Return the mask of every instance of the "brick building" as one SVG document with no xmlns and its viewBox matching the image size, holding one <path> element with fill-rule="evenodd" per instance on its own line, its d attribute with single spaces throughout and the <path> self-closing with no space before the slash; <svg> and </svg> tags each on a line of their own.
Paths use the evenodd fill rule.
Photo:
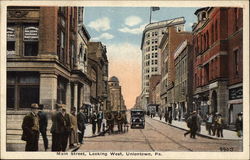
<svg viewBox="0 0 250 160">
<path fill-rule="evenodd" d="M 201 110 L 203 115 L 207 112 L 213 113 L 220 112 L 228 124 L 234 124 L 237 113 L 242 111 L 242 72 L 243 68 L 242 61 L 242 44 L 243 22 L 243 12 L 242 8 L 227 8 L 207 7 L 198 9 L 195 13 L 198 18 L 198 23 L 193 26 L 194 58 L 195 56 L 194 65 L 194 103 L 197 109 Z"/>
<path fill-rule="evenodd" d="M 174 114 L 172 115 L 176 117 L 176 107 L 174 89 L 175 83 L 175 72 L 174 57 L 174 53 L 180 43 L 187 39 L 192 37 L 192 34 L 188 32 L 181 31 L 177 28 L 173 26 L 168 28 L 165 35 L 164 35 L 160 44 L 161 54 L 162 59 L 161 60 L 161 73 L 162 77 L 161 82 L 161 95 L 160 93 L 161 99 L 161 105 L 165 108 L 165 112 L 167 110 Z"/>
<path fill-rule="evenodd" d="M 75 107 L 79 108 L 83 103 L 88 103 L 90 94 L 85 88 L 90 88 L 91 80 L 87 73 L 86 67 L 88 59 L 83 57 L 88 57 L 87 48 L 88 41 L 90 37 L 87 31 L 82 24 L 83 14 L 83 7 L 19 7 L 8 7 L 7 10 L 7 143 L 13 135 L 20 136 L 21 132 L 21 123 L 24 115 L 28 113 L 31 103 L 43 104 L 47 113 L 55 108 L 56 103 L 66 104 L 68 113 L 71 107 Z M 80 42 L 82 47 L 78 46 Z"/>
</svg>

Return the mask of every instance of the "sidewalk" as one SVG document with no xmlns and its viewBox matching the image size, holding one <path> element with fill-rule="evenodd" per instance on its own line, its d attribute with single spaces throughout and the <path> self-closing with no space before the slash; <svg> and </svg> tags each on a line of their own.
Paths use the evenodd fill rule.
<svg viewBox="0 0 250 160">
<path fill-rule="evenodd" d="M 22 129 L 18 129 L 14 131 L 9 131 L 9 133 L 7 135 L 7 140 L 6 138 L 7 144 L 6 146 L 7 150 L 8 151 L 25 151 L 25 146 L 26 142 L 21 140 Z M 99 136 L 98 134 L 94 135 L 92 133 L 92 124 L 87 124 L 86 126 L 84 138 L 91 138 Z M 41 135 L 40 133 L 39 140 L 39 152 L 45 152 L 43 144 L 43 140 Z M 47 151 L 47 152 L 51 152 L 51 147 L 52 141 L 51 134 L 48 129 L 47 133 L 47 137 L 49 142 L 49 148 Z M 77 150 L 80 146 L 80 145 L 75 146 L 77 147 L 72 148 L 68 148 L 67 147 L 66 152 L 69 152 Z M 97 127 L 96 129 L 96 134 L 97 132 Z M 101 130 L 102 132 L 102 127 Z"/>
<path fill-rule="evenodd" d="M 209 135 L 207 129 L 206 131 L 206 127 L 203 125 L 201 125 L 201 132 L 196 134 L 203 137 L 205 137 L 215 139 L 233 140 L 242 140 L 243 138 L 238 137 L 235 131 L 233 131 L 225 129 L 223 131 L 223 136 L 224 136 L 223 138 L 215 136 Z M 170 124 L 169 125 L 174 127 L 177 128 L 184 130 L 189 130 L 185 121 L 182 121 L 172 120 L 172 124 Z M 152 119 L 159 121 L 163 123 L 168 124 L 168 123 L 165 122 L 165 118 L 163 117 L 161 121 L 159 117 L 155 117 Z"/>
</svg>

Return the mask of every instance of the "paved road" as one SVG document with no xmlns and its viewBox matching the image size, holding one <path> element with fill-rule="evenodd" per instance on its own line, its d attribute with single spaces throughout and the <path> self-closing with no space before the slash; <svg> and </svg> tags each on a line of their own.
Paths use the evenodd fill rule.
<svg viewBox="0 0 250 160">
<path fill-rule="evenodd" d="M 200 137 L 193 139 L 189 138 L 189 136 L 185 137 L 183 135 L 184 131 L 170 126 L 157 121 L 150 118 L 146 117 L 146 124 L 145 129 L 131 129 L 127 132 L 122 134 L 116 134 L 103 136 L 92 138 L 86 138 L 84 144 L 77 150 L 81 152 L 86 151 L 216 151 L 220 152 L 221 149 L 233 151 L 242 151 L 242 140 L 217 140 Z"/>
</svg>

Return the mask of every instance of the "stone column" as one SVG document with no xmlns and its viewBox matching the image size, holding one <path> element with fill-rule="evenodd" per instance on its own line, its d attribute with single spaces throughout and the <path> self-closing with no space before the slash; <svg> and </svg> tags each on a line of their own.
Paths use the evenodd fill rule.
<svg viewBox="0 0 250 160">
<path fill-rule="evenodd" d="M 74 107 L 78 108 L 77 107 L 77 104 L 78 100 L 77 102 L 78 98 L 78 84 L 76 83 L 74 83 Z"/>
<path fill-rule="evenodd" d="M 66 104 L 67 108 L 66 109 L 68 113 L 70 112 L 71 104 L 71 87 L 70 80 L 67 84 L 66 93 Z"/>
<path fill-rule="evenodd" d="M 57 99 L 57 75 L 56 75 L 53 73 L 41 73 L 40 76 L 40 102 L 38 103 L 46 105 L 45 106 L 45 109 L 54 109 Z"/>
<path fill-rule="evenodd" d="M 83 84 L 80 90 L 80 97 L 79 102 L 80 100 L 80 106 L 78 107 L 82 106 L 82 105 L 84 101 L 84 84 Z"/>
</svg>

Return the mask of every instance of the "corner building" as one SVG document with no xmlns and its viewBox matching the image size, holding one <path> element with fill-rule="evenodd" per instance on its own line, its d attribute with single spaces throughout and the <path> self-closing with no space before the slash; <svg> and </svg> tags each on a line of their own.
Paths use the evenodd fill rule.
<svg viewBox="0 0 250 160">
<path fill-rule="evenodd" d="M 243 50 L 242 48 L 243 44 L 243 40 L 242 36 L 243 32 L 243 12 L 242 8 L 219 8 L 207 7 L 198 9 L 195 13 L 198 18 L 198 23 L 193 26 L 194 58 L 194 103 L 197 110 L 203 111 L 201 114 L 220 112 L 225 119 L 225 122 L 230 126 L 235 124 L 237 113 L 243 111 L 242 99 L 243 95 L 242 88 L 242 82 L 243 66 L 242 62 Z"/>
<path fill-rule="evenodd" d="M 84 103 L 89 103 L 90 92 L 84 88 L 90 88 L 92 82 L 88 75 L 86 68 L 88 58 L 87 45 L 90 37 L 87 31 L 82 24 L 83 12 L 83 7 L 13 7 L 7 7 L 7 107 L 7 142 L 14 131 L 18 134 L 21 129 L 22 117 L 30 111 L 30 105 L 33 103 L 43 104 L 46 112 L 51 112 L 55 107 L 56 103 L 66 104 L 67 108 L 68 113 L 71 107 L 79 108 Z"/>
</svg>

